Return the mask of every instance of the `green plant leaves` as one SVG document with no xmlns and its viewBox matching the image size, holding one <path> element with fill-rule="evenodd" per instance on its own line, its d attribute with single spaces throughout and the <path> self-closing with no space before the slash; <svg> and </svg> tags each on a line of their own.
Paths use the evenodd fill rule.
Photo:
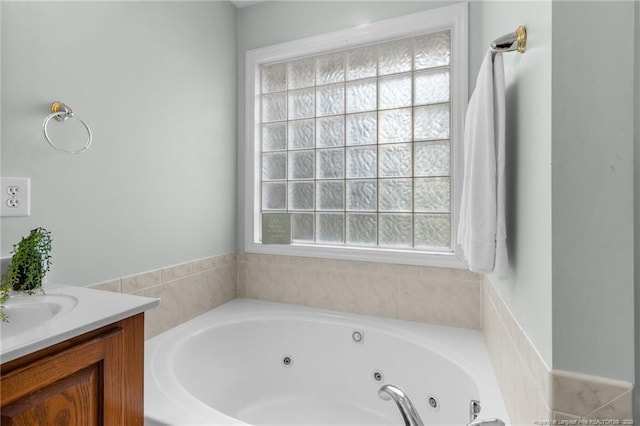
<svg viewBox="0 0 640 426">
<path fill-rule="evenodd" d="M 0 290 L 0 306 L 6 301 L 11 290 L 32 294 L 41 288 L 43 279 L 50 268 L 51 262 L 51 257 L 52 241 L 50 232 L 43 228 L 39 227 L 30 231 L 28 237 L 23 237 L 19 243 L 13 246 L 12 257 L 11 263 L 6 273 L 1 277 Z M 0 320 L 6 320 L 6 315 L 0 311 Z"/>
</svg>

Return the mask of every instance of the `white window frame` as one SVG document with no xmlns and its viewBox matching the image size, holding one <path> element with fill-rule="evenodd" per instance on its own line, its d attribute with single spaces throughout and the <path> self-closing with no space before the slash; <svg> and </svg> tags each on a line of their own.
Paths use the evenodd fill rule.
<svg viewBox="0 0 640 426">
<path fill-rule="evenodd" d="M 342 259 L 457 268 L 468 268 L 457 240 L 457 230 L 462 183 L 462 171 L 463 153 L 462 144 L 466 106 L 468 101 L 468 4 L 465 2 L 326 34 L 247 51 L 245 65 L 245 148 L 244 171 L 245 180 L 244 197 L 244 252 L 297 256 Z M 451 61 L 451 114 L 452 166 L 451 177 L 452 199 L 451 208 L 452 252 L 429 252 L 406 249 L 371 247 L 357 247 L 340 245 L 290 244 L 261 244 L 261 229 L 256 225 L 260 223 L 260 181 L 257 173 L 260 169 L 260 92 L 260 65 L 289 60 L 373 43 L 450 29 L 452 50 Z"/>
</svg>

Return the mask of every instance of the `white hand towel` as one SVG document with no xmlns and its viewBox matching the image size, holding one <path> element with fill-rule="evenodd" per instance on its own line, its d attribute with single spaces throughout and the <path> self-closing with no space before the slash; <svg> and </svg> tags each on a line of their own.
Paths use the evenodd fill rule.
<svg viewBox="0 0 640 426">
<path fill-rule="evenodd" d="M 465 121 L 464 140 L 464 174 L 458 233 L 458 240 L 471 271 L 485 273 L 506 270 L 506 255 L 505 186 L 504 176 L 505 162 L 505 107 L 504 67 L 501 52 L 494 55 L 489 51 L 485 56 L 478 75 L 475 89 L 469 102 Z"/>
</svg>

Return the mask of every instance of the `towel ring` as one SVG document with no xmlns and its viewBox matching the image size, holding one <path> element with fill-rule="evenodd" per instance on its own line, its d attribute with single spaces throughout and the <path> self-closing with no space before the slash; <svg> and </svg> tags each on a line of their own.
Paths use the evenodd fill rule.
<svg viewBox="0 0 640 426">
<path fill-rule="evenodd" d="M 86 151 L 90 146 L 92 142 L 92 132 L 88 125 L 82 120 L 75 116 L 70 107 L 61 102 L 53 102 L 50 109 L 51 113 L 44 118 L 43 126 L 43 130 L 45 138 L 52 147 L 58 151 L 70 154 L 77 154 Z M 58 121 L 63 122 L 70 118 L 76 118 L 84 126 L 88 134 L 88 138 L 85 144 L 81 149 L 75 150 L 66 150 L 56 145 L 51 139 L 48 133 L 47 126 L 52 118 L 54 118 Z"/>
</svg>

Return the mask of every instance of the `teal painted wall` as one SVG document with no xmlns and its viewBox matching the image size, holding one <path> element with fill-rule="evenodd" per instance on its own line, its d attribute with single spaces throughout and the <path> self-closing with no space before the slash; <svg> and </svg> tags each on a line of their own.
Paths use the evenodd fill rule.
<svg viewBox="0 0 640 426">
<path fill-rule="evenodd" d="M 52 232 L 54 251 L 50 281 L 84 285 L 235 250 L 236 98 L 236 8 L 229 2 L 2 2 L 2 175 L 31 177 L 32 201 L 30 218 L 2 218 L 2 257 L 9 255 L 12 245 L 31 229 L 42 225 Z M 51 148 L 42 137 L 41 125 L 52 101 L 63 100 L 92 127 L 94 144 L 87 152 L 74 156 L 62 154 Z M 72 121 L 50 124 L 61 144 L 68 140 L 83 144 L 86 137 Z"/>
<path fill-rule="evenodd" d="M 525 25 L 528 33 L 527 49 L 524 54 L 512 53 L 503 55 L 505 70 L 506 102 L 507 211 L 509 264 L 509 270 L 493 274 L 489 277 L 549 367 L 552 363 L 552 291 L 551 268 L 552 260 L 551 227 L 551 124 L 552 120 L 551 97 L 552 46 L 551 41 L 551 2 L 485 2 L 482 11 L 483 44 L 487 45 L 499 35 L 511 32 L 520 25 Z"/>
<path fill-rule="evenodd" d="M 553 365 L 556 369 L 576 371 L 629 381 L 634 378 L 633 247 L 633 119 L 634 55 L 639 50 L 634 44 L 634 3 L 626 1 L 589 2 L 553 2 L 553 75 L 552 79 L 553 137 L 552 197 L 553 225 Z"/>
</svg>

